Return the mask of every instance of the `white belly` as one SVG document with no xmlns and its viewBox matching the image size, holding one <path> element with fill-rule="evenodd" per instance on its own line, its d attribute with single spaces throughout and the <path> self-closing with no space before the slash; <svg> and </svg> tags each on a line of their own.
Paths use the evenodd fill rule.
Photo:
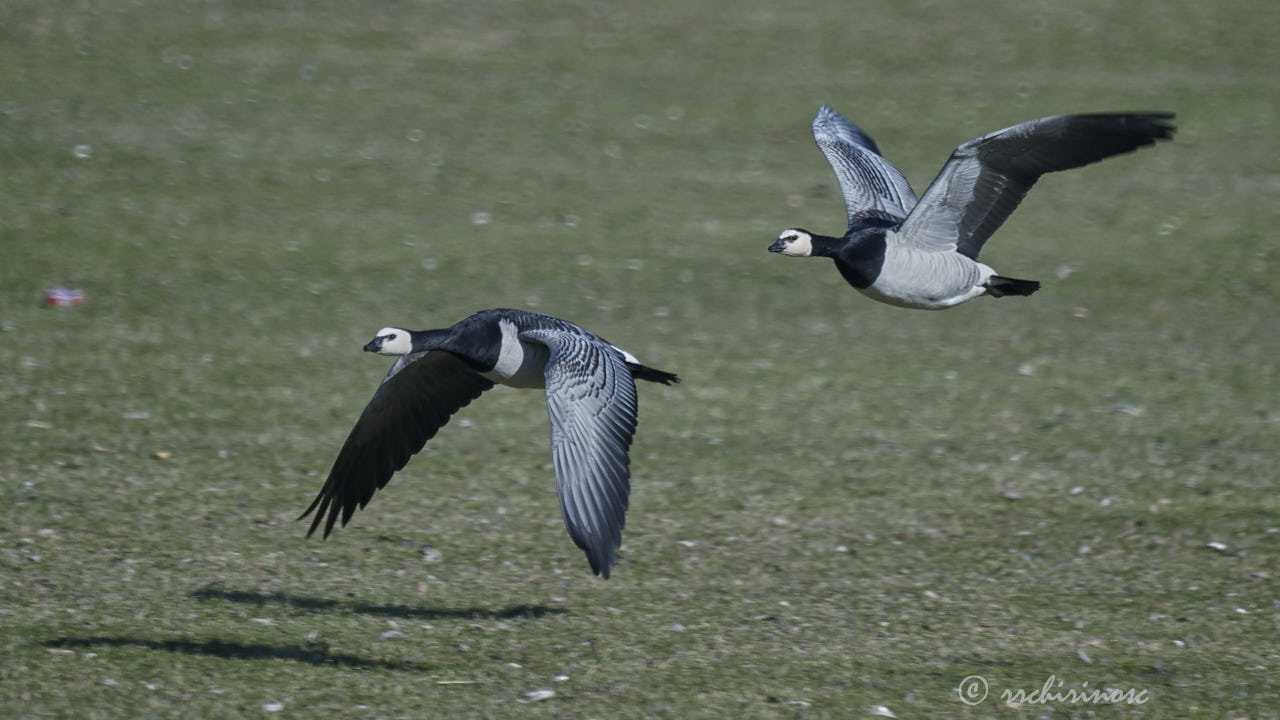
<svg viewBox="0 0 1280 720">
<path fill-rule="evenodd" d="M 864 294 L 886 303 L 910 308 L 940 310 L 965 302 L 986 292 L 983 283 L 993 272 L 989 267 L 956 253 L 941 253 L 923 252 L 908 248 L 895 248 L 888 252 L 880 275 L 870 287 L 861 290 Z"/>
<path fill-rule="evenodd" d="M 542 344 L 523 341 L 518 336 L 518 331 L 512 323 L 502 320 L 499 324 L 502 335 L 501 346 L 497 363 L 491 371 L 481 373 L 484 377 L 495 383 L 522 388 L 541 388 L 545 386 L 545 366 L 550 354 L 548 348 Z"/>
</svg>

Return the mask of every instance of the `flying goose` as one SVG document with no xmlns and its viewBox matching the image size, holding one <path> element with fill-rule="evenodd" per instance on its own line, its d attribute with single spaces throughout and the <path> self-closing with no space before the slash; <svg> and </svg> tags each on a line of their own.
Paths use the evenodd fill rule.
<svg viewBox="0 0 1280 720">
<path fill-rule="evenodd" d="M 326 539 L 340 517 L 344 527 L 357 507 L 362 508 L 458 410 L 498 383 L 519 388 L 544 388 L 551 425 L 551 447 L 562 513 L 569 535 L 586 556 L 594 573 L 608 578 L 621 540 L 629 494 L 629 450 L 637 423 L 636 379 L 671 385 L 678 376 L 643 365 L 632 355 L 578 325 L 543 314 L 521 310 L 494 309 L 477 312 L 447 329 L 416 331 L 385 327 L 362 349 L 398 358 L 351 430 L 319 494 L 299 519 L 317 511 L 307 537 L 323 522 Z"/>
<path fill-rule="evenodd" d="M 1172 112 L 1060 115 L 1029 121 L 976 138 L 957 147 L 919 201 L 902 173 L 882 156 L 874 140 L 829 106 L 823 104 L 812 124 L 813 138 L 833 168 L 847 206 L 848 228 L 842 237 L 821 236 L 796 227 L 783 231 L 768 250 L 786 255 L 831 257 L 848 283 L 870 298 L 902 307 L 941 310 L 981 296 L 1029 295 L 1041 287 L 1039 282 L 1004 277 L 976 259 L 985 242 L 998 229 L 1042 174 L 1079 167 L 1173 137 Z"/>
</svg>

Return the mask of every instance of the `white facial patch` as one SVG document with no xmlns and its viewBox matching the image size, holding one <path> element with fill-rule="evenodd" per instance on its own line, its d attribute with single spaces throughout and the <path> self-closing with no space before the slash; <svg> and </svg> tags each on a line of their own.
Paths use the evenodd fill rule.
<svg viewBox="0 0 1280 720">
<path fill-rule="evenodd" d="M 402 356 L 410 354 L 412 350 L 412 339 L 409 332 L 401 328 L 385 327 L 377 332 L 375 337 L 381 340 L 378 353 L 384 355 Z"/>
<path fill-rule="evenodd" d="M 783 246 L 780 252 L 785 255 L 799 257 L 807 257 L 812 255 L 812 236 L 805 232 L 796 230 L 786 230 L 779 236 L 779 240 L 783 242 Z"/>
</svg>

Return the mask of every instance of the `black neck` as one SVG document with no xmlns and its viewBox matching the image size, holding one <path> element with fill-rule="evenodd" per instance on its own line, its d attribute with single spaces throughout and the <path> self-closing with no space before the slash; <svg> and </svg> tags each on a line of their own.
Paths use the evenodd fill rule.
<svg viewBox="0 0 1280 720">
<path fill-rule="evenodd" d="M 442 348 L 447 341 L 451 334 L 450 330 L 427 330 L 423 331 L 411 331 L 413 353 Z"/>
<path fill-rule="evenodd" d="M 811 241 L 811 255 L 821 257 L 838 257 L 840 254 L 845 244 L 845 238 L 840 238 L 810 233 Z"/>
</svg>

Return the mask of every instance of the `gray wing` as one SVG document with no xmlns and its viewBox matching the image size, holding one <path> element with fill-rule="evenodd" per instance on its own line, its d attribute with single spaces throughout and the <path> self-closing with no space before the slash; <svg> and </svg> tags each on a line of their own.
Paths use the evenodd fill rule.
<svg viewBox="0 0 1280 720">
<path fill-rule="evenodd" d="M 899 170 L 881 156 L 879 149 L 871 138 L 828 105 L 822 105 L 811 125 L 815 142 L 822 151 L 833 169 L 845 200 L 848 222 L 851 227 L 858 218 L 869 214 L 901 221 L 916 204 L 916 197 L 906 179 Z"/>
<path fill-rule="evenodd" d="M 620 544 L 629 497 L 629 450 L 637 423 L 637 400 L 634 382 L 623 357 L 604 342 L 571 332 L 544 329 L 524 331 L 520 337 L 545 344 L 550 350 L 545 370 L 547 406 L 551 422 L 553 459 L 557 478 L 557 489 L 567 530 L 576 545 L 584 551 L 594 572 L 608 578 Z"/>
<path fill-rule="evenodd" d="M 473 371 L 455 356 L 443 351 L 431 351 L 398 358 L 351 430 L 319 494 L 299 519 L 317 511 L 307 535 L 311 535 L 325 519 L 324 537 L 328 537 L 339 516 L 344 527 L 357 507 L 364 508 L 377 489 L 382 488 L 448 421 L 455 412 L 492 387 L 493 383 Z"/>
<path fill-rule="evenodd" d="M 921 249 L 940 252 L 957 251 L 975 260 L 985 242 L 1003 223 L 1042 174 L 1079 167 L 1173 137 L 1172 113 L 1118 113 L 1055 116 L 1034 120 L 1000 130 L 962 144 L 954 152 L 895 235 L 895 240 Z"/>
</svg>

